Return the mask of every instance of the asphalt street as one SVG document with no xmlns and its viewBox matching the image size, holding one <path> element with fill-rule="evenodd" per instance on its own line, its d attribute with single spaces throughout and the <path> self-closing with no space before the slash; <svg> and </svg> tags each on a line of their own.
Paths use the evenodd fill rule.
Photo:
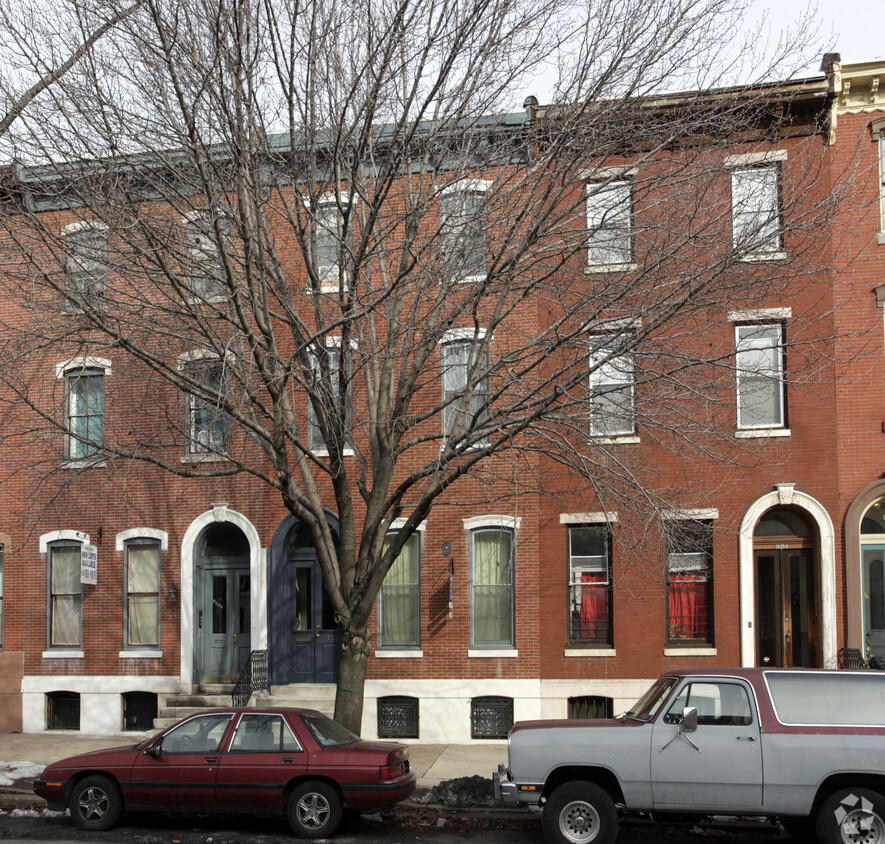
<svg viewBox="0 0 885 844">
<path fill-rule="evenodd" d="M 67 842 L 98 844 L 284 844 L 291 844 L 295 840 L 285 821 L 271 818 L 251 819 L 224 816 L 187 817 L 139 814 L 126 815 L 119 825 L 106 834 L 77 830 L 66 816 L 41 812 L 19 816 L 5 811 L 0 817 L 0 839 L 5 844 L 63 844 Z M 404 844 L 411 842 L 506 844 L 544 844 L 538 815 L 451 809 L 436 807 L 392 810 L 348 818 L 344 828 L 330 841 L 336 844 Z M 662 825 L 631 821 L 624 824 L 617 844 L 703 844 L 712 838 L 735 844 L 772 844 L 792 840 L 772 826 L 696 827 L 689 825 Z"/>
</svg>

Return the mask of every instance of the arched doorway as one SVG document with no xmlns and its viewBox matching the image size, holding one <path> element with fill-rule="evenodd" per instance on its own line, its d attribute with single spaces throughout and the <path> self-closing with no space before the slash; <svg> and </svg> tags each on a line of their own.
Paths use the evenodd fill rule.
<svg viewBox="0 0 885 844">
<path fill-rule="evenodd" d="M 340 651 L 340 634 L 323 583 L 321 570 L 310 530 L 290 516 L 277 529 L 273 543 L 268 581 L 269 667 L 271 684 L 284 685 L 300 683 L 334 684 L 337 680 Z M 326 518 L 337 535 L 337 520 L 328 513 Z"/>
<path fill-rule="evenodd" d="M 779 667 L 819 667 L 823 665 L 821 639 L 821 587 L 817 562 L 818 537 L 811 523 L 797 510 L 783 507 L 770 510 L 758 520 L 753 533 L 753 547 L 756 605 L 756 665 Z"/>
<path fill-rule="evenodd" d="M 876 656 L 885 657 L 885 498 L 879 498 L 868 507 L 863 516 L 860 529 L 863 614 L 863 651 Z"/>
<path fill-rule="evenodd" d="M 250 546 L 247 538 L 240 528 L 229 522 L 217 522 L 209 525 L 202 531 L 196 543 L 194 555 L 194 670 L 196 683 L 234 683 L 248 660 L 251 649 L 251 593 Z"/>
</svg>

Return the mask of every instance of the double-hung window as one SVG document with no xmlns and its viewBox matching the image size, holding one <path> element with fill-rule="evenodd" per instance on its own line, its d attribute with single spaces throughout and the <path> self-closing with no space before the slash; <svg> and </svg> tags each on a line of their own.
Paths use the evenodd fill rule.
<svg viewBox="0 0 885 844">
<path fill-rule="evenodd" d="M 668 641 L 673 643 L 686 642 L 710 643 L 712 639 L 712 593 L 713 581 L 712 570 L 713 548 L 711 521 L 692 519 L 676 519 L 669 522 L 667 534 Z"/>
<path fill-rule="evenodd" d="M 612 640 L 612 593 L 610 532 L 607 526 L 602 525 L 568 526 L 568 644 L 608 645 Z"/>
<path fill-rule="evenodd" d="M 338 198 L 332 195 L 322 197 L 310 209 L 310 253 L 315 273 L 320 285 L 320 289 L 329 292 L 336 292 L 343 283 L 346 287 L 346 273 L 345 264 L 347 257 L 346 245 L 350 235 L 351 216 L 349 212 L 349 206 L 343 206 Z"/>
<path fill-rule="evenodd" d="M 220 237 L 223 238 L 228 226 L 221 221 L 216 222 L 209 213 L 196 212 L 187 217 L 187 265 L 186 270 L 188 291 L 198 300 L 208 301 L 221 299 L 228 295 L 222 258 Z"/>
<path fill-rule="evenodd" d="M 100 456 L 104 448 L 105 426 L 105 370 L 100 368 L 84 367 L 67 368 L 64 373 L 65 385 L 65 455 L 68 460 L 87 460 Z"/>
<path fill-rule="evenodd" d="M 741 429 L 786 428 L 786 408 L 784 354 L 784 325 L 780 322 L 758 324 L 736 325 L 737 427 Z"/>
<path fill-rule="evenodd" d="M 126 587 L 126 647 L 131 648 L 158 647 L 160 643 L 160 542 L 150 539 L 133 539 L 125 543 Z"/>
<path fill-rule="evenodd" d="M 633 334 L 626 332 L 591 335 L 589 343 L 589 403 L 589 432 L 591 436 L 632 436 L 636 429 L 635 396 L 635 377 L 633 355 L 631 350 Z"/>
<path fill-rule="evenodd" d="M 735 161 L 746 161 L 748 165 L 735 167 L 731 173 L 732 233 L 734 250 L 741 258 L 762 260 L 781 257 L 783 252 L 783 234 L 781 204 L 781 171 L 779 161 L 783 156 L 762 155 L 756 156 L 735 157 Z"/>
<path fill-rule="evenodd" d="M 492 526 L 471 530 L 471 644 L 477 648 L 513 648 L 515 644 L 514 615 L 514 536 L 513 529 Z"/>
<path fill-rule="evenodd" d="M 378 608 L 379 646 L 383 648 L 411 648 L 416 649 L 420 647 L 420 536 L 417 532 L 408 539 L 386 575 L 379 594 Z M 385 543 L 385 551 L 392 538 L 392 534 Z"/>
<path fill-rule="evenodd" d="M 345 356 L 340 339 L 328 338 L 325 345 L 310 352 L 311 369 L 308 385 L 308 436 L 310 449 L 315 452 L 328 451 L 327 435 L 333 443 L 340 443 L 343 449 L 351 442 L 352 408 L 350 377 L 350 355 Z M 339 399 L 342 387 L 342 376 L 345 382 L 343 386 L 345 400 L 343 404 Z M 342 374 L 342 363 L 346 368 Z"/>
<path fill-rule="evenodd" d="M 586 186 L 586 196 L 588 267 L 593 268 L 615 267 L 632 264 L 634 259 L 633 244 L 633 179 L 623 178 L 609 181 L 588 182 Z"/>
<path fill-rule="evenodd" d="M 88 308 L 100 307 L 105 294 L 108 256 L 107 228 L 97 223 L 79 222 L 66 227 L 63 232 L 66 252 L 65 279 L 65 311 L 70 312 L 78 312 Z"/>
<path fill-rule="evenodd" d="M 80 648 L 82 641 L 82 588 L 80 576 L 81 570 L 81 543 L 60 543 L 48 545 L 49 589 L 49 644 L 51 648 Z"/>
<path fill-rule="evenodd" d="M 224 362 L 216 357 L 191 358 L 182 364 L 186 374 L 197 384 L 186 395 L 187 452 L 189 456 L 223 455 L 227 451 L 228 441 L 227 418 L 223 410 L 223 399 L 226 389 L 226 382 Z"/>
<path fill-rule="evenodd" d="M 464 180 L 444 190 L 441 199 L 442 258 L 444 271 L 452 280 L 463 281 L 484 277 L 487 271 L 488 251 L 487 231 L 488 219 L 487 193 L 490 183 L 484 180 Z"/>
<path fill-rule="evenodd" d="M 483 424 L 488 416 L 488 354 L 484 340 L 484 331 L 473 337 L 472 331 L 469 337 L 452 336 L 441 344 L 443 400 L 444 404 L 442 416 L 444 434 L 456 437 Z"/>
</svg>

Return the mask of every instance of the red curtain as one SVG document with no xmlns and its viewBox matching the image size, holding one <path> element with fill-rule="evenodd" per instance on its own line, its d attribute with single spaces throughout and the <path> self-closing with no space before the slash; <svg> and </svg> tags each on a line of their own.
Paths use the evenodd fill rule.
<svg viewBox="0 0 885 844">
<path fill-rule="evenodd" d="M 707 584 L 705 579 L 699 579 L 698 572 L 686 572 L 682 573 L 671 573 L 669 592 L 669 618 L 670 630 L 669 635 L 671 639 L 706 639 L 708 619 L 707 594 Z"/>
<path fill-rule="evenodd" d="M 604 572 L 598 573 L 582 573 L 581 578 L 580 635 L 581 639 L 606 639 L 608 635 L 608 606 L 606 576 Z"/>
</svg>

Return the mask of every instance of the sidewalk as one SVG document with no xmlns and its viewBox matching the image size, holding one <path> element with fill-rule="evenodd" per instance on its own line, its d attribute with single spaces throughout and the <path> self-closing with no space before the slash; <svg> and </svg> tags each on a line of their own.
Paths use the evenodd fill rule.
<svg viewBox="0 0 885 844">
<path fill-rule="evenodd" d="M 418 779 L 418 790 L 429 790 L 443 781 L 476 775 L 489 779 L 499 763 L 507 761 L 507 742 L 497 741 L 480 744 L 464 745 L 436 745 L 410 744 L 410 764 Z M 0 775 L 4 772 L 5 763 L 28 762 L 40 767 L 66 757 L 115 746 L 133 744 L 139 740 L 139 736 L 85 736 L 81 734 L 57 733 L 0 733 Z M 0 786 L 0 792 L 30 792 L 30 783 L 19 781 L 14 787 Z"/>
</svg>

